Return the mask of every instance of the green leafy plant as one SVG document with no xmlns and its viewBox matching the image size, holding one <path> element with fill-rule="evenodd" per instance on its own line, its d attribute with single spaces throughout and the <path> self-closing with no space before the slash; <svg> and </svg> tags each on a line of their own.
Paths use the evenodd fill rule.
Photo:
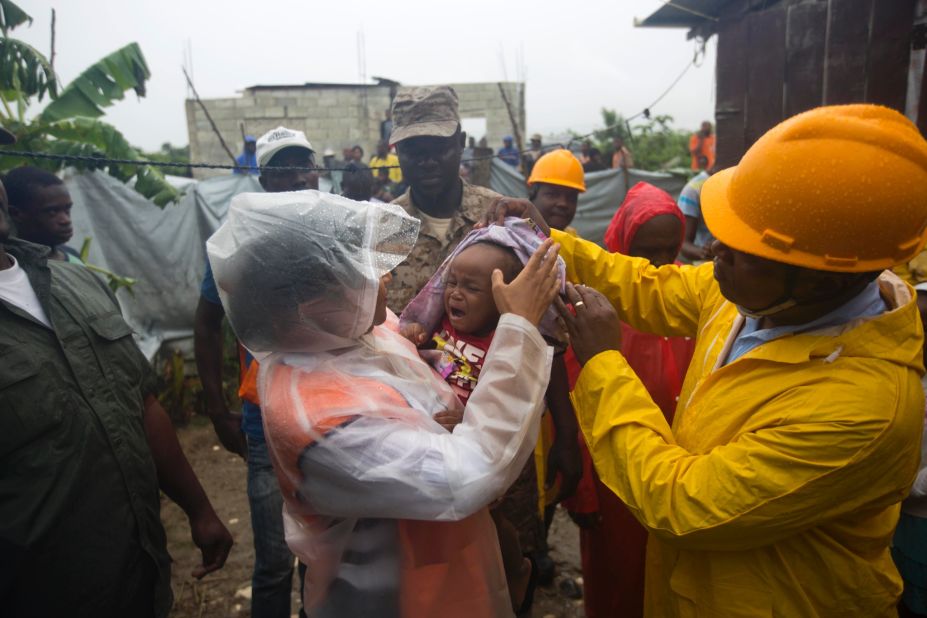
<svg viewBox="0 0 927 618">
<path fill-rule="evenodd" d="M 689 132 L 676 129 L 672 126 L 673 117 L 668 115 L 659 115 L 639 121 L 632 125 L 614 110 L 603 108 L 601 112 L 603 124 L 607 128 L 594 133 L 594 145 L 603 153 L 606 163 L 610 161 L 614 149 L 612 143 L 613 137 L 621 137 L 632 152 L 636 168 L 654 171 L 687 172 Z"/>
<path fill-rule="evenodd" d="M 145 95 L 145 83 L 151 75 L 139 45 L 131 43 L 99 60 L 62 88 L 51 64 L 42 53 L 22 41 L 10 37 L 9 32 L 23 24 L 32 22 L 32 17 L 10 0 L 0 0 L 0 123 L 17 136 L 17 145 L 8 148 L 26 151 L 95 158 L 102 161 L 76 161 L 68 162 L 7 156 L 0 157 L 0 172 L 27 163 L 53 171 L 71 165 L 79 169 L 101 169 L 124 182 L 135 177 L 135 190 L 161 207 L 178 199 L 180 193 L 168 183 L 156 167 L 106 163 L 103 159 L 139 160 L 144 158 L 116 128 L 99 119 L 108 107 L 123 99 L 127 91 L 132 90 L 140 97 Z M 37 116 L 27 120 L 27 108 L 47 97 L 51 100 Z"/>
<path fill-rule="evenodd" d="M 89 251 L 92 240 L 90 237 L 86 237 L 83 242 L 79 254 L 81 261 L 84 262 L 85 267 L 106 277 L 110 288 L 114 293 L 121 288 L 125 288 L 130 294 L 134 296 L 133 286 L 137 283 L 137 279 L 116 274 L 106 269 L 92 264 L 88 262 Z"/>
</svg>

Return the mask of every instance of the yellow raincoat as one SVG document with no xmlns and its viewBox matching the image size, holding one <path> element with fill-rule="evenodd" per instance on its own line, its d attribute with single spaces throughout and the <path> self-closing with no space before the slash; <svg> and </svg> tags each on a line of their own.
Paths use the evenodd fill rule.
<svg viewBox="0 0 927 618">
<path fill-rule="evenodd" d="M 878 317 L 812 333 L 794 335 L 766 343 L 728 365 L 719 367 L 743 321 L 735 307 L 724 299 L 714 279 L 712 265 L 653 268 L 646 260 L 608 253 L 593 244 L 554 231 L 571 279 L 597 288 L 612 301 L 621 319 L 635 328 L 664 335 L 697 337 L 696 350 L 681 393 L 672 430 L 619 352 L 600 353 L 585 365 L 574 391 L 574 404 L 599 475 L 650 531 L 646 572 L 646 616 L 719 617 L 893 616 L 902 585 L 888 550 L 902 500 L 916 475 L 925 401 L 920 387 L 922 330 L 911 289 L 889 272 L 880 277 L 880 287 L 891 310 Z"/>
</svg>

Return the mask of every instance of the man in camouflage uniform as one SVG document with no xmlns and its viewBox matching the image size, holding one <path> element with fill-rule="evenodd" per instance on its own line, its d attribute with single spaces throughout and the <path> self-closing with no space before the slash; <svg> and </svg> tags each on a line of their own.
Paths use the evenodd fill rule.
<svg viewBox="0 0 927 618">
<path fill-rule="evenodd" d="M 420 234 L 413 250 L 406 260 L 393 271 L 393 280 L 388 289 L 388 306 L 398 314 L 424 285 L 450 252 L 472 228 L 492 201 L 500 195 L 488 189 L 470 184 L 460 179 L 459 170 L 466 135 L 461 129 L 456 92 L 449 86 L 401 88 L 396 95 L 392 108 L 393 127 L 389 143 L 395 144 L 404 180 L 409 184 L 409 190 L 392 202 L 401 206 L 411 215 L 423 221 Z"/>
</svg>

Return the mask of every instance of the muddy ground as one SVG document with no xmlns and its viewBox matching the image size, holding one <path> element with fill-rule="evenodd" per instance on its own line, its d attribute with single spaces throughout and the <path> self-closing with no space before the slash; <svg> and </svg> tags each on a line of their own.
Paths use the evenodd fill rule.
<svg viewBox="0 0 927 618">
<path fill-rule="evenodd" d="M 200 556 L 191 540 L 186 518 L 180 509 L 164 497 L 162 503 L 162 519 L 167 530 L 169 550 L 174 560 L 172 582 L 175 600 L 171 616 L 177 618 L 227 617 L 244 618 L 250 615 L 250 579 L 253 553 L 248 504 L 246 494 L 246 467 L 243 461 L 220 448 L 209 423 L 200 417 L 195 417 L 192 423 L 178 432 L 183 448 L 218 513 L 235 538 L 235 545 L 224 568 L 198 582 L 189 576 Z M 583 616 L 582 601 L 569 599 L 559 591 L 559 584 L 566 576 L 575 580 L 580 577 L 577 529 L 562 510 L 557 513 L 550 532 L 551 555 L 559 569 L 553 587 L 537 589 L 533 614 L 534 618 L 575 618 Z M 298 586 L 294 577 L 293 605 L 294 615 L 298 604 Z"/>
</svg>

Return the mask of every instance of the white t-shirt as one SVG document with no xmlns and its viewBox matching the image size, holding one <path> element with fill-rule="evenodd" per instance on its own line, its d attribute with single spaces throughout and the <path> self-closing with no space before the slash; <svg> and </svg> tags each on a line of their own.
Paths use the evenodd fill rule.
<svg viewBox="0 0 927 618">
<path fill-rule="evenodd" d="M 10 268 L 0 270 L 0 299 L 18 307 L 32 316 L 47 327 L 51 328 L 51 324 L 25 272 L 11 255 L 7 255 L 14 265 Z"/>
<path fill-rule="evenodd" d="M 453 218 L 440 218 L 432 217 L 424 213 L 419 210 L 418 214 L 422 220 L 421 230 L 440 240 L 445 240 Z"/>
</svg>

